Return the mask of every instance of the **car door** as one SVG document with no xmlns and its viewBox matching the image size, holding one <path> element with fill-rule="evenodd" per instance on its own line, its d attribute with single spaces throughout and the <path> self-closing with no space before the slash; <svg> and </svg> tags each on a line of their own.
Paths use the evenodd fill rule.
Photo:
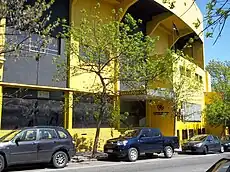
<svg viewBox="0 0 230 172">
<path fill-rule="evenodd" d="M 208 135 L 206 139 L 206 143 L 208 147 L 208 150 L 211 151 L 215 151 L 215 146 L 216 148 L 214 139 L 212 135 Z"/>
<path fill-rule="evenodd" d="M 33 163 L 37 161 L 37 129 L 29 129 L 21 132 L 13 139 L 12 143 L 9 147 L 9 163 L 12 164 L 22 164 Z M 16 140 L 18 137 L 19 139 L 18 143 L 16 143 Z"/>
<path fill-rule="evenodd" d="M 140 140 L 139 138 L 139 143 L 141 151 L 142 152 L 151 152 L 152 150 L 152 138 L 151 129 L 143 129 L 141 133 Z"/>
<path fill-rule="evenodd" d="M 221 142 L 217 136 L 213 136 L 215 144 L 215 151 L 220 151 L 221 147 Z"/>
<path fill-rule="evenodd" d="M 55 149 L 58 145 L 58 137 L 55 129 L 45 128 L 41 128 L 40 130 L 39 128 L 38 143 L 38 161 L 43 162 L 49 162 L 51 159 L 53 153 Z"/>
<path fill-rule="evenodd" d="M 152 133 L 151 148 L 152 148 L 154 152 L 162 151 L 163 149 L 163 140 L 164 142 L 162 135 L 160 131 L 156 129 L 152 129 Z"/>
</svg>

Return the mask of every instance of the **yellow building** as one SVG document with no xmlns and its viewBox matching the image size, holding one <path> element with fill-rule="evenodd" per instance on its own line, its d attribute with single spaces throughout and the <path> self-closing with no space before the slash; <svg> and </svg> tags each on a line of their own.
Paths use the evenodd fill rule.
<svg viewBox="0 0 230 172">
<path fill-rule="evenodd" d="M 69 57 L 65 57 L 64 48 L 64 41 L 61 39 L 53 39 L 54 46 L 42 51 L 42 56 L 38 59 L 31 59 L 19 58 L 15 60 L 14 56 L 6 54 L 5 56 L 4 68 L 1 73 L 0 96 L 1 108 L 0 112 L 1 132 L 4 133 L 13 128 L 31 125 L 62 125 L 67 128 L 70 132 L 82 141 L 81 148 L 88 150 L 94 138 L 95 130 L 95 123 L 92 117 L 88 117 L 84 112 L 85 107 L 90 106 L 90 97 L 83 97 L 78 104 L 74 103 L 74 94 L 80 95 L 84 92 L 88 92 L 85 88 L 90 86 L 94 76 L 87 74 L 83 76 L 73 77 L 66 73 L 64 81 L 60 82 L 52 81 L 56 71 L 55 65 L 52 62 L 52 58 L 59 54 L 69 64 L 73 64 L 74 60 Z M 58 17 L 67 19 L 71 23 L 78 26 L 80 19 L 80 10 L 85 9 L 90 12 L 98 1 L 101 5 L 101 15 L 110 17 L 112 9 L 117 9 L 122 8 L 124 11 L 124 15 L 129 12 L 134 18 L 143 20 L 140 30 L 146 34 L 154 37 L 159 36 L 159 40 L 156 44 L 156 52 L 161 55 L 169 48 L 182 49 L 190 38 L 194 38 L 193 46 L 184 50 L 184 53 L 194 58 L 195 63 L 197 66 L 195 76 L 199 82 L 203 84 L 202 93 L 193 105 L 201 111 L 205 106 L 204 92 L 210 92 L 211 90 L 209 74 L 204 69 L 204 49 L 203 36 L 201 33 L 203 26 L 196 27 L 195 23 L 202 23 L 203 17 L 199 9 L 193 0 L 176 0 L 175 7 L 171 9 L 169 5 L 161 0 L 98 0 L 56 0 L 52 8 L 53 14 L 51 21 Z M 154 106 L 151 102 L 158 99 L 158 92 L 154 91 L 155 85 L 150 91 L 152 96 L 147 98 L 140 92 L 139 96 L 131 94 L 123 94 L 129 89 L 120 83 L 119 87 L 121 92 L 120 99 L 120 105 L 121 113 L 129 112 L 127 123 L 137 127 L 144 126 L 155 127 L 160 128 L 164 135 L 173 135 L 175 130 L 181 141 L 196 133 L 201 133 L 205 132 L 205 124 L 201 113 L 186 121 L 179 119 L 175 122 L 169 105 L 171 101 L 158 101 Z M 109 128 L 108 124 L 103 124 L 100 137 L 101 139 L 99 147 L 101 148 L 106 139 L 120 135 L 118 130 Z M 36 49 L 32 46 L 28 46 L 28 50 L 31 54 L 36 53 Z M 126 127 L 125 122 L 121 122 L 120 128 Z M 28 45 L 33 45 L 33 40 L 29 40 Z M 1 33 L 8 28 L 0 28 Z M 161 115 L 163 111 L 167 115 Z M 164 84 L 160 87 L 164 88 Z"/>
</svg>

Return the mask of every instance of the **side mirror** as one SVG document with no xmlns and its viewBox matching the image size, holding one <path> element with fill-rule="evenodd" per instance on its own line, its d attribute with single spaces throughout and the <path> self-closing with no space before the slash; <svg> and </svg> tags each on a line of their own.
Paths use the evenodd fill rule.
<svg viewBox="0 0 230 172">
<path fill-rule="evenodd" d="M 15 139 L 15 142 L 18 147 L 20 140 L 20 138 L 19 137 Z"/>
</svg>

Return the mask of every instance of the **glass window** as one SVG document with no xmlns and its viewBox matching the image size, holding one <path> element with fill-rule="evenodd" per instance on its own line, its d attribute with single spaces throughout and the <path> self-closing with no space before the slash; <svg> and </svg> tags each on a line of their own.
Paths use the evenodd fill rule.
<svg viewBox="0 0 230 172">
<path fill-rule="evenodd" d="M 35 141 L 36 139 L 37 131 L 35 130 L 26 130 L 21 132 L 14 138 L 20 138 L 20 142 L 25 141 Z"/>
<path fill-rule="evenodd" d="M 205 140 L 207 136 L 205 135 L 198 135 L 196 136 L 192 136 L 194 137 L 190 138 L 190 141 L 204 141 Z"/>
<path fill-rule="evenodd" d="M 219 141 L 219 138 L 217 136 L 213 136 L 213 137 L 215 141 Z"/>
<path fill-rule="evenodd" d="M 213 137 L 214 136 L 209 135 L 207 138 L 207 140 L 212 141 L 214 140 Z"/>
<path fill-rule="evenodd" d="M 57 137 L 56 131 L 53 129 L 40 129 L 39 132 L 39 139 L 41 140 L 45 140 L 56 139 Z"/>
<path fill-rule="evenodd" d="M 62 139 L 66 139 L 68 137 L 67 134 L 62 131 L 58 130 L 59 137 Z"/>
</svg>

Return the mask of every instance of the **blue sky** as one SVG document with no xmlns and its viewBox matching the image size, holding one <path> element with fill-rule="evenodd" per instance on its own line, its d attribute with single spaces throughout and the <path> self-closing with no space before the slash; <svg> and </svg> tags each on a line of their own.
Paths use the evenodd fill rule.
<svg viewBox="0 0 230 172">
<path fill-rule="evenodd" d="M 217 41 L 215 45 L 213 45 L 215 38 L 214 40 L 215 36 L 213 39 L 207 38 L 205 38 L 205 58 L 206 64 L 212 59 L 220 60 L 222 61 L 226 60 L 230 60 L 230 43 L 229 45 L 230 39 L 230 18 L 229 18 L 226 24 L 222 34 L 218 41 Z M 205 5 L 207 4 L 208 0 L 196 0 L 199 7 L 203 14 L 205 14 Z"/>
</svg>

